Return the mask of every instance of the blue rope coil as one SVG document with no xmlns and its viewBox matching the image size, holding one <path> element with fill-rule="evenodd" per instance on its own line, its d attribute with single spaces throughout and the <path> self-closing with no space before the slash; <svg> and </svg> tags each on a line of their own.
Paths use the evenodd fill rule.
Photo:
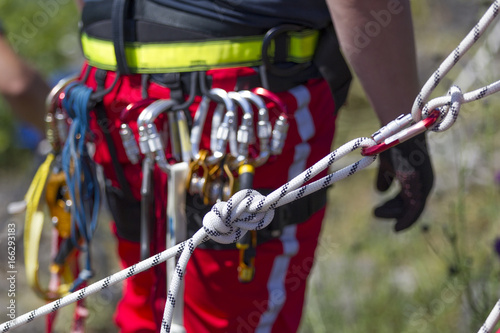
<svg viewBox="0 0 500 333">
<path fill-rule="evenodd" d="M 62 104 L 72 121 L 66 141 L 62 151 L 62 162 L 70 197 L 72 201 L 71 212 L 71 236 L 75 246 L 86 253 L 86 267 L 75 281 L 71 289 L 75 290 L 83 282 L 92 276 L 91 271 L 90 244 L 95 230 L 97 226 L 100 201 L 100 190 L 94 162 L 89 155 L 86 143 L 86 139 L 89 129 L 89 102 L 93 90 L 80 83 L 71 83 L 65 90 L 65 97 Z M 78 244 L 80 239 L 84 241 L 82 245 Z"/>
</svg>

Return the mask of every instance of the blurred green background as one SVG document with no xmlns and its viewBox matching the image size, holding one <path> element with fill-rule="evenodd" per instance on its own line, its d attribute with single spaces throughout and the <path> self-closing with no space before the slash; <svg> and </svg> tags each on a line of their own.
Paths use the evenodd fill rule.
<svg viewBox="0 0 500 333">
<path fill-rule="evenodd" d="M 485 100 L 463 106 L 457 125 L 445 133 L 430 133 L 428 137 L 436 175 L 436 183 L 425 212 L 418 224 L 410 230 L 400 234 L 392 233 L 392 223 L 374 219 L 371 210 L 388 196 L 376 193 L 374 188 L 375 166 L 335 185 L 329 194 L 330 203 L 315 265 L 309 287 L 301 332 L 338 332 L 349 333 L 372 332 L 476 332 L 500 296 L 500 259 L 494 250 L 495 241 L 500 235 L 499 224 L 500 170 L 499 97 L 493 96 Z M 47 79 L 53 81 L 65 73 L 76 70 L 81 61 L 77 33 L 77 11 L 72 1 L 64 0 L 55 1 L 59 7 L 46 23 L 34 28 L 32 39 L 17 38 L 42 9 L 42 1 L 22 0 L 13 1 L 1 0 L 0 14 L 9 36 L 21 55 L 42 71 Z M 420 0 L 412 2 L 421 80 L 425 81 L 472 27 L 489 5 L 490 1 L 468 0 Z M 31 151 L 17 145 L 15 122 L 5 105 L 0 104 L 0 192 L 8 192 L 0 210 L 1 224 L 10 219 L 4 211 L 8 200 L 21 200 L 39 161 Z M 490 28 L 485 36 L 441 83 L 434 96 L 444 94 L 451 84 L 458 80 L 470 90 L 500 78 L 498 50 L 495 45 L 500 45 L 500 33 Z M 371 135 L 379 126 L 356 79 L 348 103 L 341 113 L 334 148 L 355 137 Z M 88 301 L 91 316 L 88 322 L 88 332 L 112 332 L 111 315 L 120 292 L 117 286 L 109 292 L 90 297 Z M 114 247 L 105 220 L 99 227 L 96 252 L 103 252 L 97 278 L 102 278 L 117 269 Z M 43 304 L 27 289 L 20 308 L 26 311 Z M 59 321 L 59 330 L 65 333 L 72 310 L 67 310 Z M 19 329 L 27 332 L 42 331 L 43 321 L 38 320 L 39 324 Z M 360 156 L 354 155 L 347 158 L 353 161 Z"/>
</svg>

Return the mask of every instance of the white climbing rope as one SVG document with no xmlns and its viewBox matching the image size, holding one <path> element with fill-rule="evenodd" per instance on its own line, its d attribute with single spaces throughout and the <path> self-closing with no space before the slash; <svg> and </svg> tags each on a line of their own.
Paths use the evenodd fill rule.
<svg viewBox="0 0 500 333">
<path fill-rule="evenodd" d="M 441 64 L 435 72 L 431 76 L 423 86 L 420 92 L 417 96 L 414 102 L 411 113 L 414 121 L 421 121 L 422 116 L 426 114 L 422 112 L 426 103 L 426 102 L 433 91 L 444 77 L 481 36 L 496 16 L 498 15 L 500 7 L 500 0 L 495 0 L 471 31 L 466 36 Z M 485 96 L 477 97 L 481 98 Z"/>
<path fill-rule="evenodd" d="M 166 315 L 163 321 L 162 330 L 168 333 L 175 303 L 175 298 L 189 258 L 197 245 L 211 238 L 221 243 L 228 243 L 235 242 L 248 230 L 259 230 L 266 227 L 272 220 L 275 208 L 300 198 L 347 177 L 366 167 L 375 161 L 376 156 L 369 156 L 307 185 L 304 184 L 347 154 L 359 148 L 369 147 L 375 143 L 371 138 L 359 138 L 349 142 L 332 152 L 310 168 L 266 197 L 253 190 L 245 190 L 237 193 L 225 203 L 217 203 L 203 220 L 203 227 L 190 239 L 121 271 L 116 273 L 64 297 L 0 325 L 0 331 L 4 332 L 30 322 L 36 318 L 54 312 L 63 307 L 75 302 L 159 264 L 174 256 L 180 256 L 168 294 L 165 311 Z"/>
<path fill-rule="evenodd" d="M 0 325 L 0 332 L 6 332 L 13 328 L 17 327 L 30 322 L 36 318 L 42 316 L 52 313 L 63 307 L 78 301 L 101 290 L 105 289 L 132 276 L 144 271 L 159 264 L 172 257 L 181 254 L 185 243 L 181 243 L 176 246 L 166 250 L 125 269 L 122 270 L 112 275 L 102 279 L 86 287 L 76 291 L 41 307 Z"/>
<path fill-rule="evenodd" d="M 219 202 L 214 205 L 210 212 L 206 214 L 203 220 L 203 228 L 196 232 L 191 239 L 187 240 L 186 246 L 178 261 L 168 293 L 161 328 L 162 333 L 170 332 L 173 312 L 176 302 L 177 293 L 188 261 L 195 248 L 200 244 L 210 238 L 219 243 L 227 244 L 237 242 L 248 230 L 259 230 L 265 228 L 272 220 L 274 216 L 274 209 L 305 196 L 354 174 L 358 171 L 365 168 L 375 161 L 376 156 L 367 156 L 354 163 L 311 183 L 306 185 L 315 176 L 349 153 L 361 148 L 373 146 L 376 142 L 370 138 L 358 138 L 347 143 L 334 151 L 278 189 L 265 196 L 254 190 L 243 190 L 236 193 L 226 202 Z"/>
<path fill-rule="evenodd" d="M 367 156 L 352 164 L 311 183 L 306 184 L 321 172 L 349 153 L 361 148 L 367 148 L 379 143 L 370 138 L 358 138 L 347 143 L 335 150 L 295 178 L 267 196 L 263 196 L 255 190 L 245 190 L 238 192 L 227 201 L 215 204 L 210 212 L 203 218 L 203 227 L 190 239 L 160 253 L 62 298 L 0 325 L 0 331 L 4 332 L 29 322 L 36 318 L 56 311 L 62 307 L 77 301 L 150 268 L 174 256 L 180 255 L 168 293 L 161 329 L 162 333 L 170 332 L 171 321 L 178 291 L 188 260 L 197 246 L 210 238 L 220 243 L 234 243 L 249 230 L 259 230 L 265 228 L 271 221 L 274 215 L 274 209 L 305 196 L 345 178 L 365 168 L 376 160 L 376 156 Z M 435 131 L 443 131 L 449 128 L 457 119 L 461 104 L 480 99 L 500 90 L 500 80 L 482 88 L 463 94 L 457 86 L 451 88 L 447 96 L 437 98 L 425 103 L 441 79 L 482 34 L 493 19 L 498 15 L 500 0 L 496 0 L 473 29 L 452 53 L 445 60 L 423 87 L 416 99 L 411 114 L 415 123 L 429 115 L 430 111 L 439 108 L 441 115 L 440 119 L 431 129 Z M 500 318 L 500 299 L 499 301 L 478 333 L 491 333 Z M 385 140 L 387 136 L 380 139 Z"/>
</svg>

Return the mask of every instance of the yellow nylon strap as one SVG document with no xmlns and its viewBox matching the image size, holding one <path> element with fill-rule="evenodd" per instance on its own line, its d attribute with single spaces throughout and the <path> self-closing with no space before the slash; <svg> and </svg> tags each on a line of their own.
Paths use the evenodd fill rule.
<svg viewBox="0 0 500 333">
<path fill-rule="evenodd" d="M 261 52 L 263 36 L 251 36 L 227 39 L 184 42 L 152 43 L 125 43 L 125 51 L 127 63 L 131 71 L 135 73 L 155 73 L 184 72 L 222 68 L 250 66 L 258 66 L 261 62 Z M 112 41 L 99 39 L 82 34 L 81 39 L 84 56 L 88 59 L 90 65 L 107 70 L 116 70 L 116 64 L 114 48 Z M 313 57 L 319 34 L 317 30 L 306 30 L 299 32 L 290 32 L 288 56 L 287 60 L 299 63 L 311 61 Z M 275 43 L 271 43 L 268 52 L 273 53 Z"/>
<path fill-rule="evenodd" d="M 45 300 L 49 300 L 60 297 L 67 293 L 69 289 L 69 282 L 72 281 L 73 277 L 67 266 L 63 268 L 62 276 L 64 281 L 68 282 L 67 284 L 61 284 L 57 290 L 56 295 L 50 294 L 48 290 L 44 290 L 40 285 L 38 277 L 39 266 L 38 257 L 40 240 L 43 228 L 44 218 L 44 213 L 38 209 L 41 197 L 48 177 L 50 172 L 50 168 L 54 158 L 54 154 L 48 154 L 45 160 L 37 171 L 25 196 L 26 208 L 25 220 L 24 241 L 25 263 L 27 279 L 28 284 L 35 292 L 39 297 Z"/>
</svg>

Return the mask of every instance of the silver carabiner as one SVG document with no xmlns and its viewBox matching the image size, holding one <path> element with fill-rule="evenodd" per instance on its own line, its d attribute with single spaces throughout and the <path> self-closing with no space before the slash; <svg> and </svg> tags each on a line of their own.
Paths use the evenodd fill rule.
<svg viewBox="0 0 500 333">
<path fill-rule="evenodd" d="M 157 100 L 144 109 L 139 116 L 137 121 L 139 132 L 139 146 L 143 154 L 152 158 L 157 163 L 161 170 L 167 173 L 169 172 L 169 165 L 166 158 L 162 138 L 157 129 L 154 122 L 161 113 L 169 111 L 176 103 L 171 100 Z"/>
<path fill-rule="evenodd" d="M 199 104 L 194 116 L 190 139 L 192 150 L 192 159 L 196 160 L 200 158 L 200 144 L 204 126 L 206 119 L 211 99 L 207 96 L 204 96 Z"/>
<path fill-rule="evenodd" d="M 273 155 L 278 155 L 282 153 L 285 143 L 288 131 L 289 126 L 288 119 L 288 111 L 285 103 L 279 99 L 277 95 L 270 91 L 261 87 L 251 90 L 258 95 L 267 98 L 273 102 L 280 111 L 280 115 L 276 121 L 274 127 L 272 131 L 270 147 L 271 153 Z"/>
<path fill-rule="evenodd" d="M 224 115 L 225 107 L 224 103 L 218 103 L 214 111 L 212 118 L 211 130 L 210 141 L 210 147 L 211 151 L 215 151 L 217 146 L 217 135 L 218 129 L 220 125 L 222 122 Z"/>
<path fill-rule="evenodd" d="M 213 165 L 219 162 L 223 158 L 226 153 L 226 147 L 229 141 L 230 146 L 230 151 L 237 151 L 236 138 L 236 121 L 235 106 L 231 98 L 229 98 L 228 94 L 225 90 L 218 88 L 212 88 L 209 92 L 209 96 L 215 100 L 224 104 L 226 111 L 224 118 L 217 130 L 217 136 L 216 134 L 217 142 L 213 155 L 206 159 L 209 165 Z"/>
<path fill-rule="evenodd" d="M 67 124 L 66 121 L 67 117 L 59 107 L 58 105 L 59 101 L 59 96 L 70 83 L 74 82 L 79 78 L 76 76 L 70 76 L 60 80 L 51 90 L 45 100 L 46 113 L 45 117 L 46 129 L 46 136 L 55 153 L 59 153 L 61 150 L 67 137 Z M 66 126 L 60 126 L 65 124 Z"/>
<path fill-rule="evenodd" d="M 263 165 L 268 159 L 270 155 L 270 142 L 272 130 L 272 126 L 269 120 L 269 112 L 264 101 L 256 94 L 248 90 L 239 91 L 240 96 L 246 99 L 256 106 L 258 110 L 257 135 L 259 142 L 259 155 L 253 160 L 253 165 L 257 167 Z"/>
<path fill-rule="evenodd" d="M 245 162 L 246 163 L 248 162 L 249 148 L 250 144 L 255 143 L 255 135 L 253 127 L 253 122 L 254 116 L 252 107 L 249 102 L 245 99 L 237 92 L 228 92 L 228 96 L 235 101 L 238 106 L 242 109 L 243 113 L 241 124 L 237 131 L 237 143 L 238 143 L 236 155 L 232 151 L 231 153 L 236 159 L 237 164 Z"/>
</svg>

